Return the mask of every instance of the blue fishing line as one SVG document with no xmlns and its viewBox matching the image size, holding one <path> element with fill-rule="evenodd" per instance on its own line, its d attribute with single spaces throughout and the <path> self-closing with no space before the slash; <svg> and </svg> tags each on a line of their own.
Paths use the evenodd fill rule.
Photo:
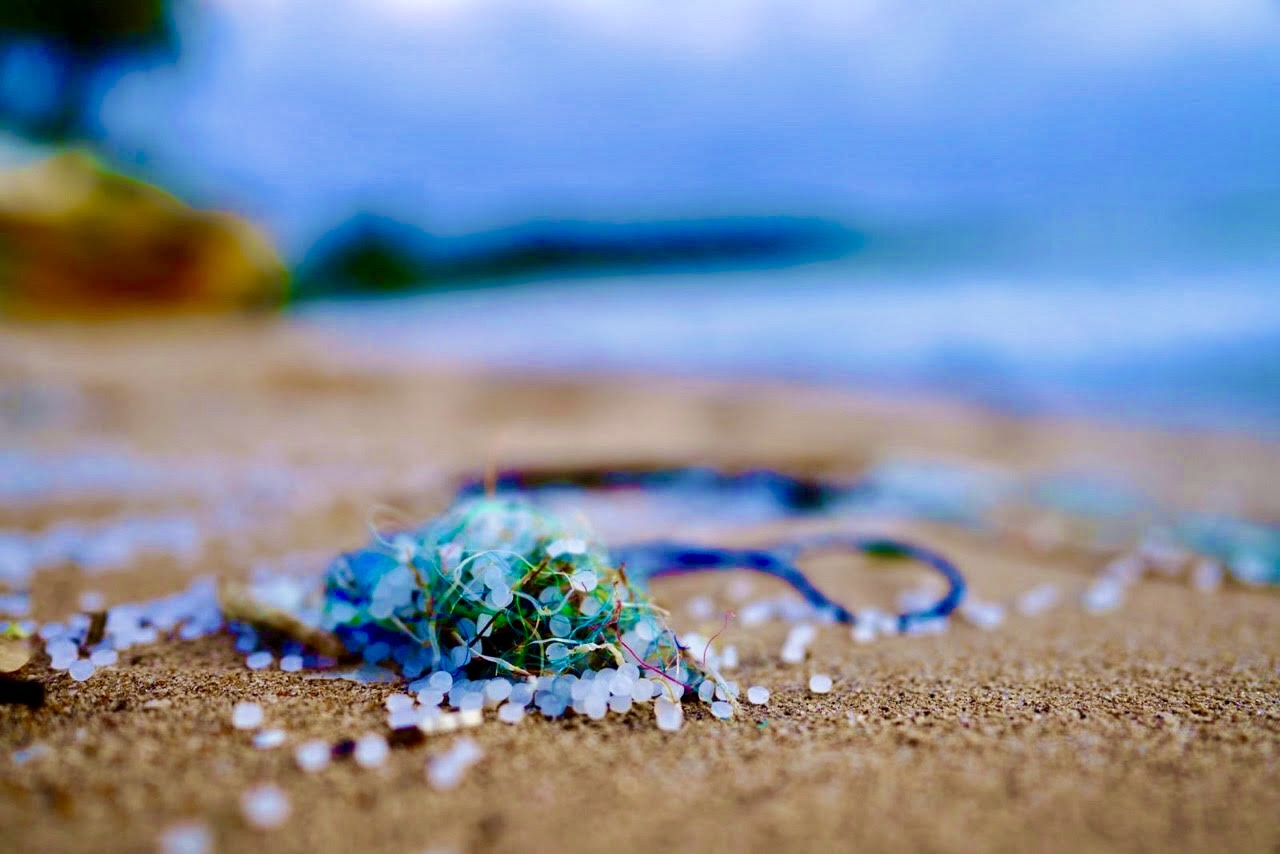
<svg viewBox="0 0 1280 854">
<path fill-rule="evenodd" d="M 899 631 L 905 631 L 917 623 L 949 617 L 963 601 L 967 584 L 956 565 L 936 552 L 915 544 L 890 538 L 822 535 L 781 544 L 770 549 L 730 549 L 659 541 L 610 547 L 611 555 L 625 566 L 628 575 L 642 582 L 659 577 L 714 570 L 746 570 L 764 573 L 786 582 L 811 605 L 841 623 L 854 624 L 858 620 L 853 612 L 820 591 L 794 563 L 805 552 L 845 549 L 881 557 L 910 559 L 924 564 L 939 573 L 948 584 L 947 592 L 929 607 L 897 614 Z M 717 490 L 740 497 L 746 492 L 770 495 L 782 514 L 816 513 L 867 488 L 865 484 L 837 484 L 814 479 L 794 477 L 766 469 L 729 474 L 705 467 L 643 470 L 611 470 L 603 469 L 502 471 L 491 482 L 497 494 L 534 493 L 545 490 L 570 488 L 597 490 L 641 489 L 646 490 L 676 489 Z M 465 482 L 458 492 L 458 498 L 474 497 L 486 491 L 485 481 L 478 479 Z"/>
<path fill-rule="evenodd" d="M 820 512 L 839 502 L 867 492 L 868 485 L 858 482 L 846 484 L 789 475 L 769 469 L 756 469 L 739 472 L 725 472 L 706 467 L 617 469 L 589 468 L 557 470 L 506 470 L 498 472 L 490 484 L 496 493 L 525 493 L 562 488 L 574 488 L 598 491 L 644 490 L 651 491 L 720 492 L 737 499 L 762 495 L 769 497 L 781 512 L 797 514 Z M 475 497 L 484 494 L 489 485 L 483 479 L 477 478 L 465 482 L 458 492 L 458 497 Z"/>
</svg>

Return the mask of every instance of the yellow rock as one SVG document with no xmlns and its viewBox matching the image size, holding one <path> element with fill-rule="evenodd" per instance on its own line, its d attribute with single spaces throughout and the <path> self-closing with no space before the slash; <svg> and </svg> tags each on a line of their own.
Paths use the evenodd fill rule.
<svg viewBox="0 0 1280 854">
<path fill-rule="evenodd" d="M 287 293 L 287 272 L 266 237 L 233 215 L 197 211 L 156 187 L 107 170 L 90 155 L 74 149 L 19 169 L 0 173 L 0 309 L 9 314 L 30 317 L 91 317 L 141 313 L 214 312 L 280 305 Z"/>
</svg>

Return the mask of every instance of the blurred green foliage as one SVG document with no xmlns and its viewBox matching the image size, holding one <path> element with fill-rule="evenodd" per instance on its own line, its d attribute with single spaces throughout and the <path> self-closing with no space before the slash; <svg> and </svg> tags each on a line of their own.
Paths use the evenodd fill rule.
<svg viewBox="0 0 1280 854">
<path fill-rule="evenodd" d="M 0 101 L 0 120 L 27 136 L 50 141 L 81 140 L 94 136 L 100 92 L 94 89 L 96 75 L 112 64 L 140 65 L 152 62 L 172 62 L 178 58 L 178 42 L 171 0 L 0 0 L 0 61 L 15 50 L 36 48 L 55 79 L 53 100 L 35 115 L 18 114 Z"/>
</svg>

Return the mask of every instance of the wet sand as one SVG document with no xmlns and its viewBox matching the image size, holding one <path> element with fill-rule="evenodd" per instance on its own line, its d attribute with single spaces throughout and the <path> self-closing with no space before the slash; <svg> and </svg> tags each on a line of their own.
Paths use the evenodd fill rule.
<svg viewBox="0 0 1280 854">
<path fill-rule="evenodd" d="M 164 828 L 189 818 L 207 822 L 218 850 L 715 850 L 917 849 L 922 850 L 1278 850 L 1280 833 L 1280 595 L 1232 586 L 1206 596 L 1177 578 L 1144 581 L 1118 612 L 1092 616 L 1075 604 L 1100 559 L 1069 547 L 1049 552 L 940 525 L 883 523 L 945 551 L 963 567 L 981 598 L 1006 601 L 1043 582 L 1058 584 L 1064 602 L 1039 618 L 1017 616 L 989 633 L 958 622 L 946 635 L 855 644 L 845 628 L 823 627 L 805 666 L 782 666 L 776 656 L 787 626 L 730 624 L 724 639 L 742 652 L 738 682 L 768 686 L 773 698 L 726 724 L 692 704 L 679 734 L 658 732 L 647 707 L 599 722 L 527 720 L 514 728 L 491 720 L 471 732 L 486 754 L 453 791 L 428 786 L 423 765 L 457 737 L 445 734 L 394 752 L 384 769 L 368 771 L 345 760 L 314 776 L 296 769 L 290 748 L 308 737 L 336 740 L 384 730 L 383 699 L 394 687 L 306 679 L 304 674 L 248 671 L 225 635 L 135 648 L 84 684 L 50 672 L 41 656 L 23 674 L 48 677 L 49 701 L 39 712 L 0 706 L 0 836 L 9 850 L 153 851 Z M 31 501 L 0 506 L 0 527 L 39 529 L 59 520 L 184 511 L 204 519 L 211 495 L 232 499 L 270 472 L 259 525 L 216 537 L 190 567 L 158 555 L 119 571 L 88 577 L 67 566 L 37 575 L 33 599 L 40 618 L 64 617 L 87 588 L 116 603 L 179 589 L 197 575 L 243 576 L 255 562 L 303 552 L 322 556 L 360 543 L 372 511 L 419 518 L 444 505 L 459 475 L 487 465 L 661 463 L 777 466 L 844 477 L 887 455 L 975 460 L 1023 473 L 1076 466 L 1111 471 L 1181 506 L 1229 506 L 1263 519 L 1280 519 L 1280 454 L 1275 446 L 1243 437 L 1178 434 L 1046 419 L 1013 419 L 949 404 L 874 400 L 820 391 L 663 381 L 541 381 L 393 364 L 282 325 L 189 324 L 5 331 L 0 338 L 0 383 L 25 402 L 0 421 L 6 448 L 54 453 L 113 446 L 177 470 L 201 460 L 228 480 L 199 490 Z M 913 575 L 831 556 L 808 565 L 822 586 L 845 602 L 888 606 Z M 658 581 L 653 588 L 681 628 L 712 633 L 721 618 L 700 624 L 683 605 L 694 595 L 710 595 L 720 609 L 738 607 L 733 575 Z M 271 781 L 288 793 L 293 813 L 283 828 L 264 832 L 246 825 L 238 805 L 243 791 Z M 230 725 L 231 706 L 252 699 L 290 736 L 286 747 L 262 752 Z M 830 695 L 807 692 L 812 671 L 835 677 Z M 38 742 L 46 754 L 16 765 L 11 752 Z M 782 591 L 753 578 L 749 599 Z M 708 535 L 695 519 L 671 534 Z"/>
</svg>

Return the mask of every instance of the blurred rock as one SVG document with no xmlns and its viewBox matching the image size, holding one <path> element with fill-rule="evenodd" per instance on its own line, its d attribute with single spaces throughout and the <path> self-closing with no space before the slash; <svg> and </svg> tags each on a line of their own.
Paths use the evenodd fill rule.
<svg viewBox="0 0 1280 854">
<path fill-rule="evenodd" d="M 231 215 L 195 210 L 158 188 L 107 170 L 89 154 L 71 149 L 35 164 L 0 174 L 0 308 L 7 314 L 29 317 L 101 317 L 138 313 L 217 312 L 279 305 L 287 295 L 287 275 L 282 262 L 266 238 L 247 223 Z"/>
</svg>

